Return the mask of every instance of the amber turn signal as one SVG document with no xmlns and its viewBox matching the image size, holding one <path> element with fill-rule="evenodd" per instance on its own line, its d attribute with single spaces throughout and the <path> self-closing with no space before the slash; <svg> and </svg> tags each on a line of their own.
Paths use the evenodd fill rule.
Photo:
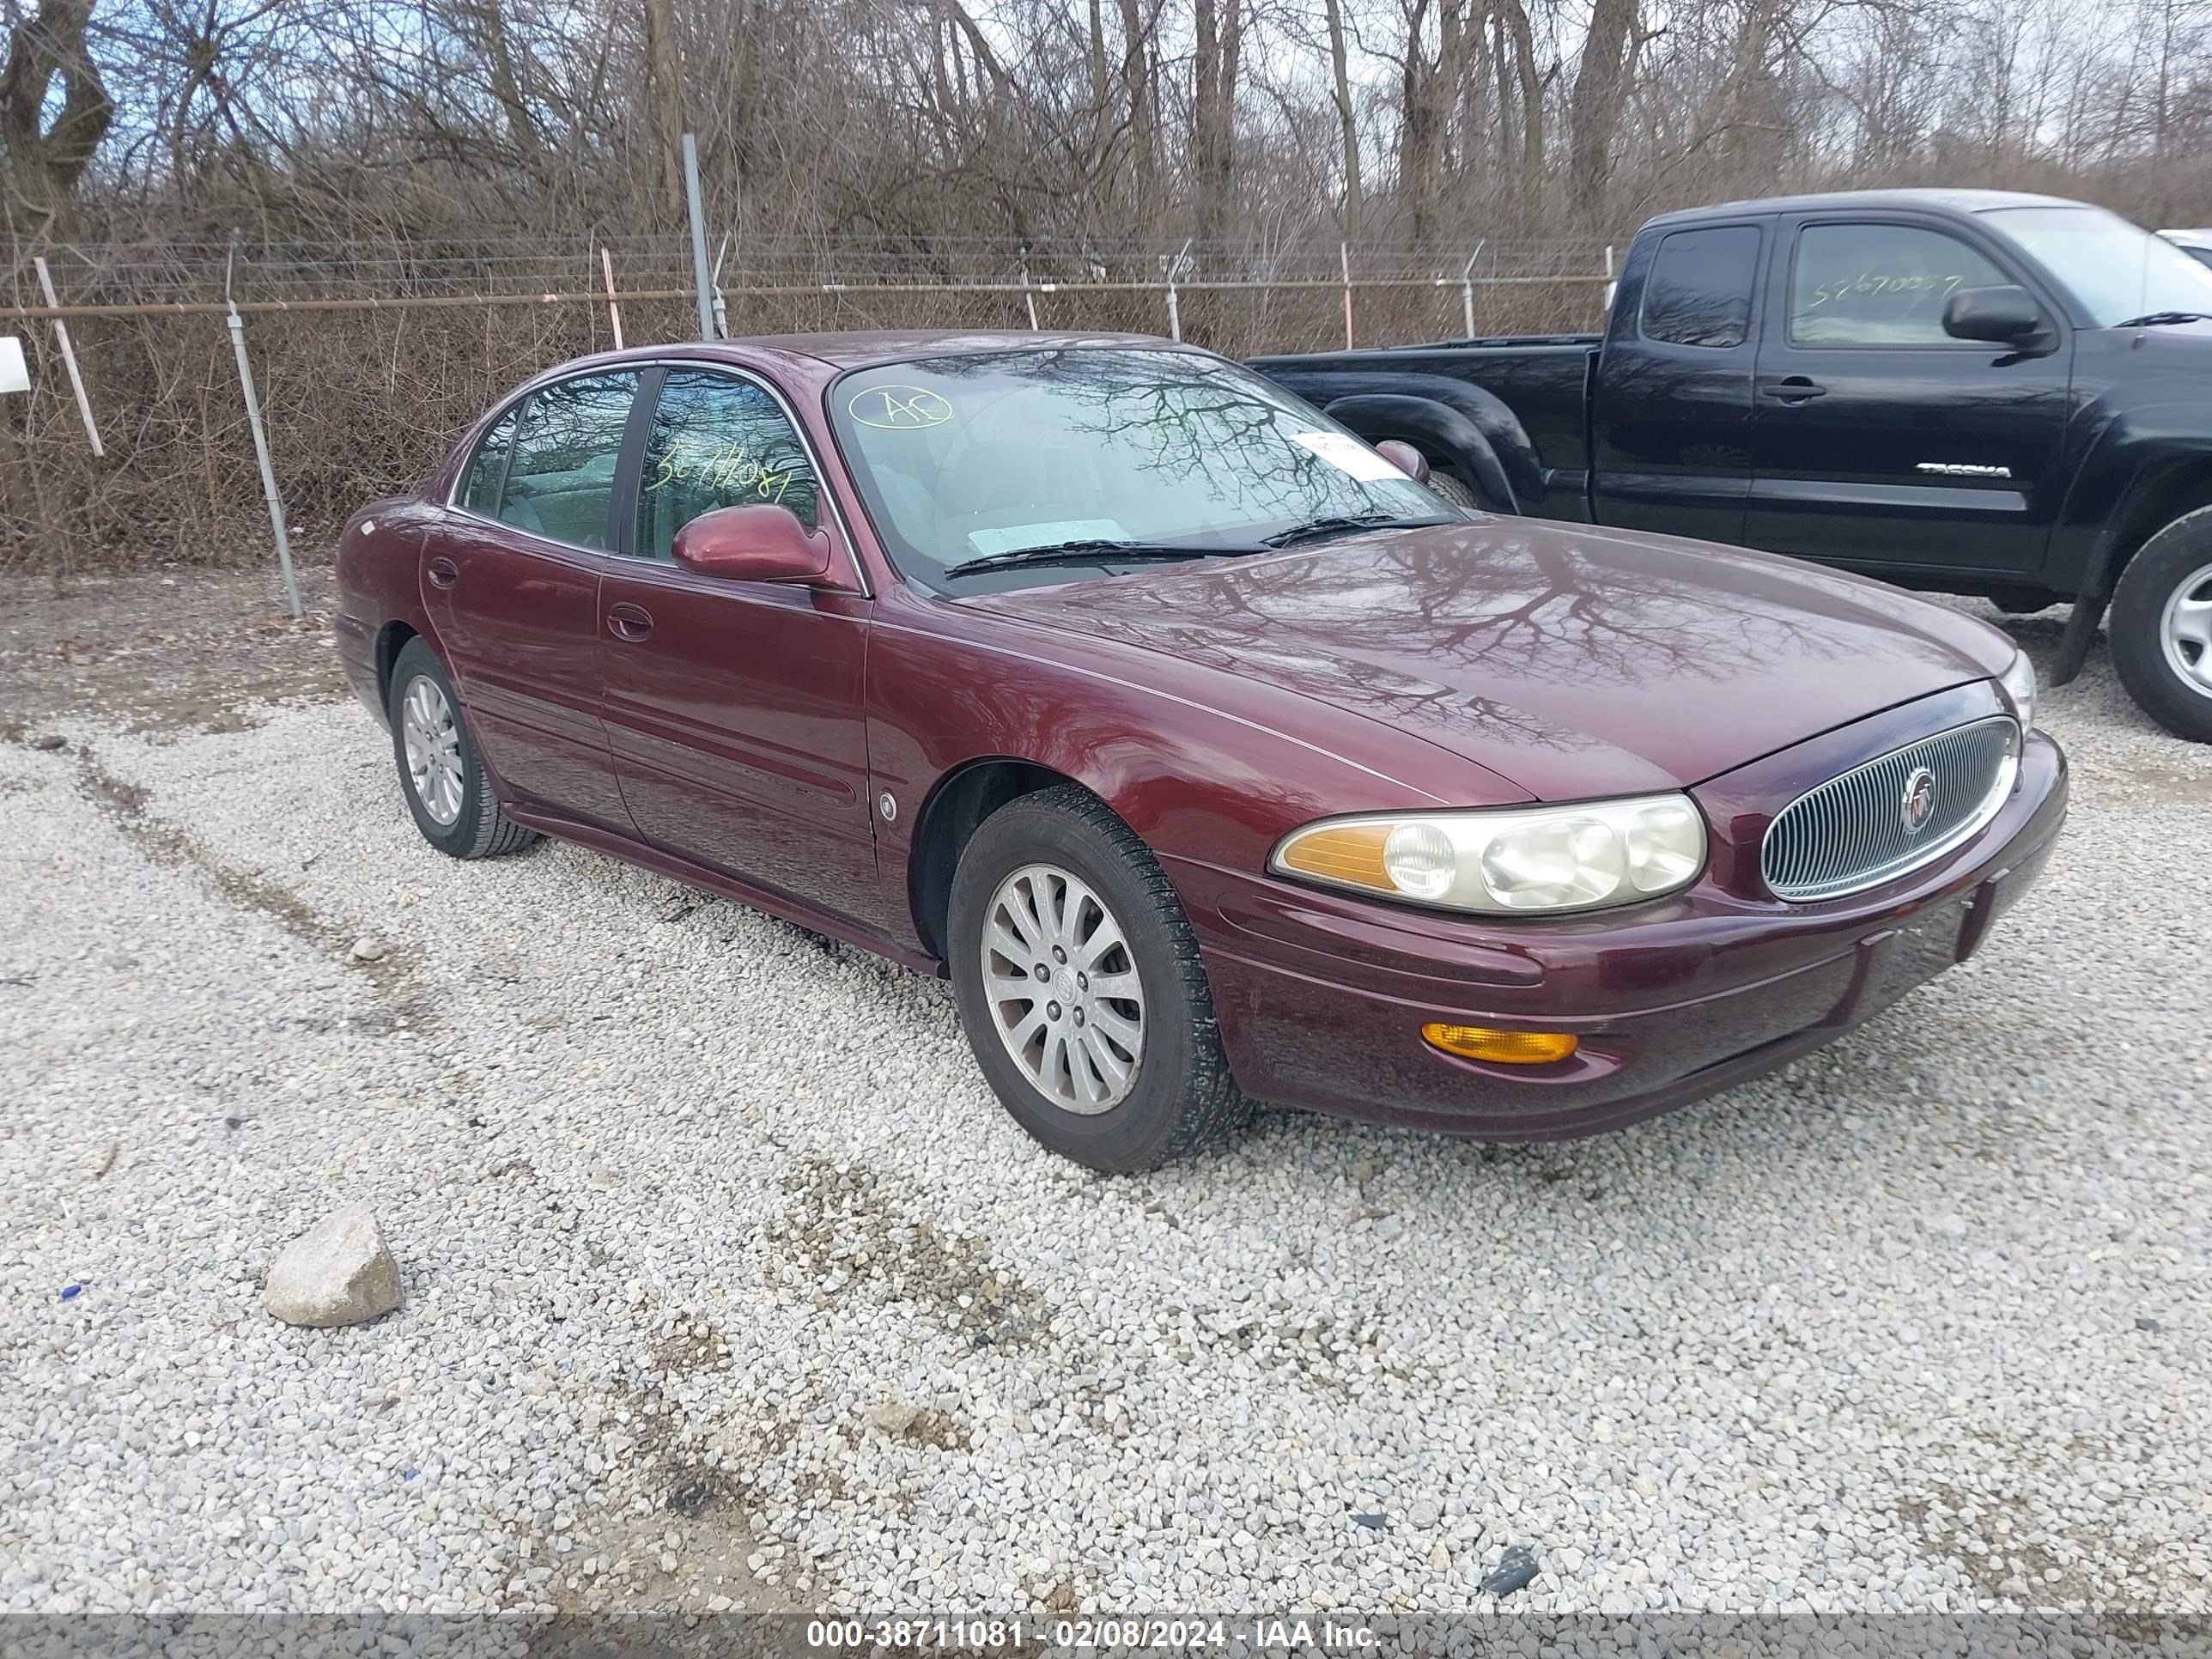
<svg viewBox="0 0 2212 1659">
<path fill-rule="evenodd" d="M 1385 863 L 1384 850 L 1393 826 L 1388 823 L 1365 822 L 1342 825 L 1327 825 L 1307 832 L 1285 846 L 1278 859 L 1287 870 L 1343 884 L 1370 888 L 1389 894 L 1395 891 Z"/>
<path fill-rule="evenodd" d="M 1579 1039 L 1569 1033 L 1522 1031 L 1431 1022 L 1422 1028 L 1423 1037 L 1432 1046 L 1449 1054 L 1475 1060 L 1513 1065 L 1540 1065 L 1568 1059 L 1577 1052 Z"/>
</svg>

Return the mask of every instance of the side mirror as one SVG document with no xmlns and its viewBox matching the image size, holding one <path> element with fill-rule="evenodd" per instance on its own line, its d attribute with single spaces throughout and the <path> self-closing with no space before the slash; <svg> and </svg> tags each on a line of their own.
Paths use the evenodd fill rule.
<svg viewBox="0 0 2212 1659">
<path fill-rule="evenodd" d="M 1387 438 L 1374 445 L 1377 452 L 1400 471 L 1416 483 L 1426 483 L 1431 470 L 1425 456 L 1415 447 L 1403 441 Z"/>
<path fill-rule="evenodd" d="M 2033 346 L 2045 330 L 2044 319 L 2034 300 L 2025 289 L 2014 284 L 1957 290 L 1948 298 L 1942 315 L 1945 332 L 1955 338 L 2027 348 Z"/>
<path fill-rule="evenodd" d="M 808 531 L 790 509 L 775 504 L 758 503 L 723 507 L 703 514 L 684 525 L 675 535 L 672 551 L 677 563 L 698 574 L 727 579 L 801 584 L 820 581 L 829 574 L 834 546 L 826 530 Z"/>
</svg>

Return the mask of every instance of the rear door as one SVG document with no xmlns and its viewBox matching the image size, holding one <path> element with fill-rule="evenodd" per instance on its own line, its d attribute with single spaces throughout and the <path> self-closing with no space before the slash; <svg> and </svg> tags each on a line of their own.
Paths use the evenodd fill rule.
<svg viewBox="0 0 2212 1659">
<path fill-rule="evenodd" d="M 621 830 L 628 817 L 614 781 L 604 727 L 599 717 L 598 595 L 600 566 L 611 539 L 615 476 L 640 379 L 638 370 L 622 370 L 558 380 L 530 392 L 490 427 L 454 495 L 447 527 L 429 537 L 424 547 L 422 598 L 461 693 L 477 747 L 508 798 Z"/>
<path fill-rule="evenodd" d="M 1781 222 L 1782 248 L 1770 271 L 1753 421 L 1754 474 L 1745 538 L 1753 547 L 1865 568 L 2030 574 L 2040 572 L 2063 489 L 2062 445 L 2068 412 L 2071 332 L 2063 311 L 2007 246 L 1970 223 L 1887 211 L 1878 216 L 1795 215 Z M 2015 283 L 2029 288 L 2057 334 L 2057 349 L 2035 357 L 1948 336 L 1941 321 L 1948 295 L 1960 289 Z"/>
<path fill-rule="evenodd" d="M 1599 522 L 1730 543 L 1741 541 L 1751 481 L 1752 384 L 1758 349 L 1751 317 L 1766 234 L 1759 222 L 1694 225 L 1659 234 L 1647 264 L 1624 275 L 1600 358 L 1592 413 L 1595 519 Z"/>
<path fill-rule="evenodd" d="M 674 533 L 694 517 L 724 506 L 766 501 L 788 507 L 811 529 L 830 512 L 811 454 L 779 397 L 762 382 L 730 368 L 669 366 L 643 433 L 634 516 L 601 586 L 599 636 L 608 731 L 623 792 L 640 837 L 693 860 L 874 926 L 880 926 L 862 697 L 870 603 L 854 580 L 817 587 L 705 576 L 676 565 L 671 551 Z"/>
</svg>

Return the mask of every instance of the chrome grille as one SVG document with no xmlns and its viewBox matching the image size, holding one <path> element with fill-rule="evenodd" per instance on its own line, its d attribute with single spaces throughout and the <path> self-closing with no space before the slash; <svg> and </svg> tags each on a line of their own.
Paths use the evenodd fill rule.
<svg viewBox="0 0 2212 1659">
<path fill-rule="evenodd" d="M 1787 900 L 1808 901 L 1838 896 L 1874 886 L 1933 860 L 1959 845 L 1988 823 L 2009 793 L 2017 767 L 2021 736 L 2015 720 L 1998 715 L 1923 738 L 1839 775 L 1799 797 L 1772 820 L 1762 843 L 1762 871 L 1771 891 Z M 1908 793 L 1917 788 L 1926 799 L 1927 817 L 1917 829 L 1908 826 Z"/>
</svg>

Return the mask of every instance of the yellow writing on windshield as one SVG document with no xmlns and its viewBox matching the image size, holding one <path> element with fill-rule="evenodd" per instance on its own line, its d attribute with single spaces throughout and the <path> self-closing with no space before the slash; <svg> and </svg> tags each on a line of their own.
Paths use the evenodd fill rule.
<svg viewBox="0 0 2212 1659">
<path fill-rule="evenodd" d="M 947 423 L 954 418 L 953 408 L 945 397 L 927 388 L 904 385 L 891 385 L 869 388 L 855 394 L 848 404 L 848 412 L 859 423 L 880 429 L 900 430 L 925 428 Z"/>
</svg>

